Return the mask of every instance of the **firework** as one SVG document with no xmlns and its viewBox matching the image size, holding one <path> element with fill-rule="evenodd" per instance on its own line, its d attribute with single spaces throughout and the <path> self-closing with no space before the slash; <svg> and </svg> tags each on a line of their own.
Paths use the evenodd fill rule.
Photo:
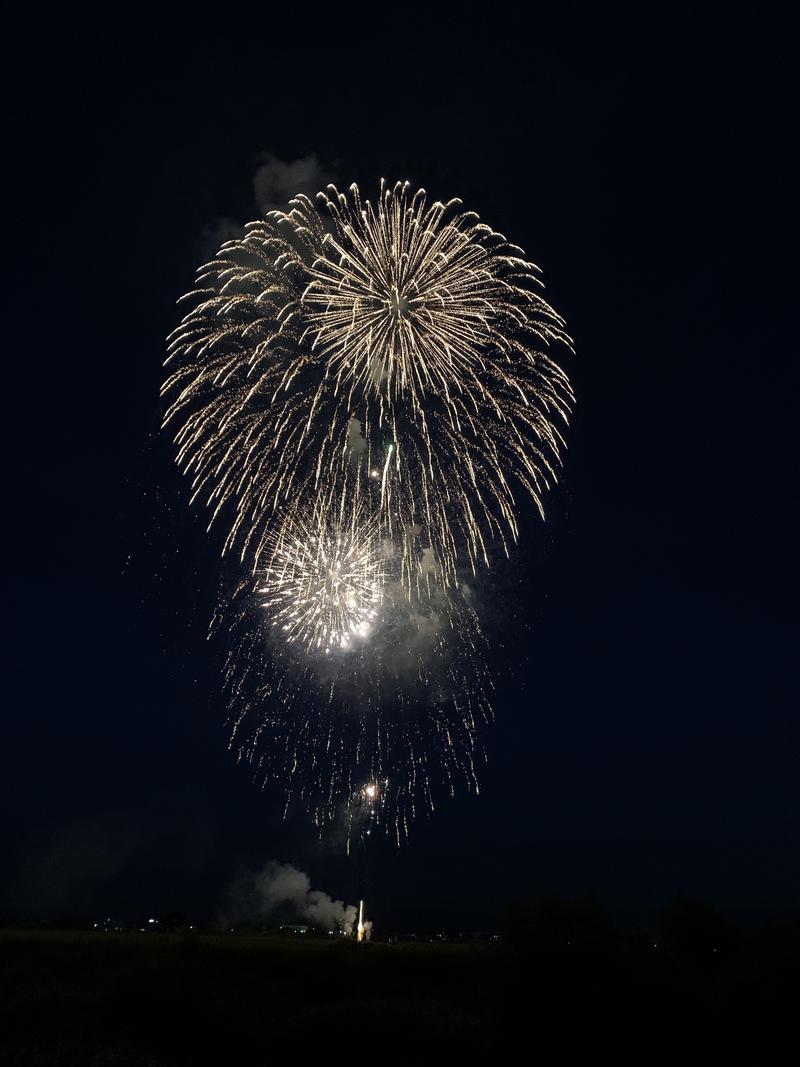
<svg viewBox="0 0 800 1067">
<path fill-rule="evenodd" d="M 369 637 L 376 623 L 388 574 L 387 563 L 376 523 L 356 513 L 346 523 L 327 512 L 318 515 L 316 508 L 307 517 L 294 509 L 269 537 L 267 563 L 259 573 L 256 591 L 271 623 L 281 631 L 287 642 L 299 641 L 310 650 L 345 651 Z"/>
<path fill-rule="evenodd" d="M 570 344 L 563 320 L 542 297 L 538 269 L 523 252 L 454 201 L 429 203 L 425 191 L 382 182 L 375 203 L 330 187 L 314 201 L 302 195 L 248 227 L 200 270 L 185 318 L 169 340 L 165 422 L 174 432 L 179 466 L 191 480 L 193 500 L 202 501 L 225 532 L 223 552 L 236 548 L 244 565 L 231 596 L 224 597 L 211 628 L 226 641 L 225 687 L 231 711 L 231 745 L 261 778 L 281 780 L 288 800 L 309 808 L 320 827 L 343 817 L 348 829 L 384 821 L 401 841 L 418 809 L 433 810 L 438 787 L 478 789 L 482 726 L 491 716 L 481 631 L 462 578 L 490 560 L 491 545 L 505 552 L 518 535 L 518 500 L 529 497 L 541 512 L 543 495 L 555 479 L 572 399 L 568 378 L 551 353 Z"/>
<path fill-rule="evenodd" d="M 429 551 L 442 581 L 456 585 L 460 559 L 473 567 L 486 560 L 493 539 L 504 549 L 517 538 L 516 497 L 523 492 L 541 509 L 541 496 L 555 478 L 572 395 L 567 377 L 549 352 L 554 344 L 570 345 L 562 320 L 540 294 L 538 268 L 517 248 L 454 200 L 429 204 L 424 191 L 382 183 L 376 202 L 363 201 L 355 185 L 344 195 L 331 186 L 313 202 L 304 196 L 246 228 L 243 238 L 228 242 L 199 272 L 197 288 L 186 298 L 192 307 L 170 339 L 165 393 L 171 398 L 165 421 L 174 427 L 180 466 L 192 480 L 193 498 L 203 500 L 227 529 L 226 544 L 257 563 L 268 550 L 275 515 L 311 493 L 320 512 L 338 510 L 357 474 L 375 484 L 381 522 L 390 538 L 417 529 L 416 550 L 406 537 L 400 562 L 409 588 L 420 580 L 420 551 Z"/>
<path fill-rule="evenodd" d="M 337 823 L 347 842 L 366 827 L 383 826 L 401 843 L 418 813 L 433 811 L 440 796 L 453 796 L 458 788 L 478 792 L 478 770 L 485 758 L 482 732 L 491 718 L 491 682 L 485 664 L 485 642 L 469 599 L 458 591 L 435 586 L 423 598 L 411 597 L 399 581 L 385 580 L 378 617 L 368 640 L 353 641 L 348 649 L 286 640 L 283 630 L 263 611 L 259 577 L 248 576 L 218 605 L 211 634 L 225 646 L 224 689 L 230 711 L 231 747 L 259 781 L 280 783 L 286 794 L 286 811 L 296 806 L 309 811 L 320 830 Z"/>
<path fill-rule="evenodd" d="M 367 925 L 364 920 L 364 901 L 362 898 L 359 902 L 357 926 L 356 927 L 356 938 L 358 943 L 361 943 L 368 939 L 367 934 Z"/>
</svg>

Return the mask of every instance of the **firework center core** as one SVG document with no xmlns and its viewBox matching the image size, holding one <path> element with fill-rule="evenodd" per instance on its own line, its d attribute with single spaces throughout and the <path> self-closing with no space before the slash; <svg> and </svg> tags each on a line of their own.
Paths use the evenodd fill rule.
<svg viewBox="0 0 800 1067">
<path fill-rule="evenodd" d="M 387 302 L 388 308 L 390 312 L 394 317 L 401 318 L 406 317 L 410 309 L 410 301 L 406 295 L 400 293 L 397 287 L 393 287 Z"/>
</svg>

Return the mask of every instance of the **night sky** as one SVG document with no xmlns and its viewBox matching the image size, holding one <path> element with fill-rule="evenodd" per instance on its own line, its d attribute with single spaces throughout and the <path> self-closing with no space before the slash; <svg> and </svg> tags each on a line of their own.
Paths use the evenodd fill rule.
<svg viewBox="0 0 800 1067">
<path fill-rule="evenodd" d="M 386 922 L 490 924 L 498 901 L 518 894 L 596 894 L 613 908 L 648 910 L 682 890 L 732 909 L 788 907 L 798 900 L 797 485 L 796 179 L 794 69 L 789 30 L 759 8 L 748 23 L 711 4 L 703 17 L 635 6 L 587 13 L 576 7 L 470 22 L 464 14 L 436 22 L 424 8 L 251 16 L 142 15 L 100 23 L 67 12 L 45 26 L 17 25 L 8 169 L 20 187 L 7 202 L 11 299 L 6 315 L 6 528 L 11 536 L 3 742 L 0 916 L 167 912 L 212 916 L 236 874 L 274 859 L 295 863 L 322 889 L 352 898 L 353 868 L 300 814 L 284 822 L 279 788 L 262 788 L 228 750 L 216 661 L 204 635 L 220 581 L 219 535 L 208 536 L 158 430 L 164 338 L 177 322 L 176 302 L 221 227 L 256 217 L 253 178 L 268 154 L 288 162 L 315 155 L 321 171 L 371 192 L 380 177 L 411 179 L 442 199 L 457 195 L 543 266 L 548 298 L 565 317 L 578 353 L 566 362 L 578 396 L 561 485 L 546 499 L 547 523 L 526 516 L 521 550 L 482 585 L 497 697 L 480 797 L 462 794 L 416 824 L 399 854 L 388 841 L 373 850 L 374 913 Z"/>
</svg>

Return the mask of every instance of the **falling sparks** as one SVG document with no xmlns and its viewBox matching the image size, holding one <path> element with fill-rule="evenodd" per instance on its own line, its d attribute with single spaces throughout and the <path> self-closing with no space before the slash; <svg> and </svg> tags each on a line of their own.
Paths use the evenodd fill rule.
<svg viewBox="0 0 800 1067">
<path fill-rule="evenodd" d="M 231 749 L 261 778 L 282 784 L 288 809 L 296 805 L 309 811 L 320 830 L 338 824 L 347 842 L 361 826 L 383 826 L 401 843 L 418 813 L 434 811 L 436 792 L 478 791 L 478 771 L 485 759 L 482 732 L 492 716 L 490 697 L 492 686 L 485 664 L 486 646 L 475 613 L 460 592 L 438 589 L 420 599 L 411 599 L 399 582 L 386 582 L 379 621 L 369 639 L 353 643 L 349 650 L 327 652 L 299 641 L 287 642 L 281 628 L 270 624 L 261 605 L 257 579 L 248 578 L 218 606 L 211 633 L 227 647 L 223 684 L 230 709 Z"/>
</svg>

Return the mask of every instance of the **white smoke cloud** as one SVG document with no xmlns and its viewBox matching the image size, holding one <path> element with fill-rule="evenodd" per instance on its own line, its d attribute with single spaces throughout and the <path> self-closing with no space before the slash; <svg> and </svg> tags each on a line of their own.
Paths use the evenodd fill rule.
<svg viewBox="0 0 800 1067">
<path fill-rule="evenodd" d="M 427 547 L 423 549 L 419 564 L 420 575 L 423 577 L 429 576 L 436 577 L 438 573 L 438 569 L 432 547 Z"/>
<path fill-rule="evenodd" d="M 357 907 L 332 898 L 326 892 L 312 889 L 308 874 L 291 865 L 269 860 L 260 872 L 240 878 L 230 890 L 229 905 L 224 914 L 225 925 L 244 922 L 255 923 L 273 920 L 308 922 L 326 931 L 337 930 L 351 937 L 357 918 Z"/>
<path fill-rule="evenodd" d="M 305 157 L 286 162 L 271 154 L 266 154 L 254 177 L 253 183 L 256 201 L 261 211 L 265 213 L 275 208 L 285 207 L 290 198 L 296 194 L 303 193 L 313 198 L 315 194 L 334 180 L 334 176 L 323 167 L 315 154 L 311 154 Z"/>
<path fill-rule="evenodd" d="M 240 238 L 244 233 L 244 226 L 235 220 L 225 217 L 219 217 L 204 226 L 196 243 L 196 251 L 198 258 L 205 260 L 214 256 L 221 246 L 228 241 Z"/>
<path fill-rule="evenodd" d="M 352 416 L 348 422 L 347 432 L 348 438 L 348 453 L 352 461 L 357 461 L 367 450 L 367 440 L 363 435 L 360 421 Z"/>
<path fill-rule="evenodd" d="M 260 211 L 263 215 L 276 208 L 284 208 L 295 194 L 304 193 L 312 198 L 328 184 L 335 181 L 335 175 L 322 166 L 315 153 L 294 160 L 284 161 L 269 152 L 261 156 L 253 180 L 254 197 Z M 223 243 L 240 237 L 245 233 L 243 222 L 222 215 L 204 226 L 196 242 L 196 256 L 205 261 L 214 255 Z"/>
</svg>

